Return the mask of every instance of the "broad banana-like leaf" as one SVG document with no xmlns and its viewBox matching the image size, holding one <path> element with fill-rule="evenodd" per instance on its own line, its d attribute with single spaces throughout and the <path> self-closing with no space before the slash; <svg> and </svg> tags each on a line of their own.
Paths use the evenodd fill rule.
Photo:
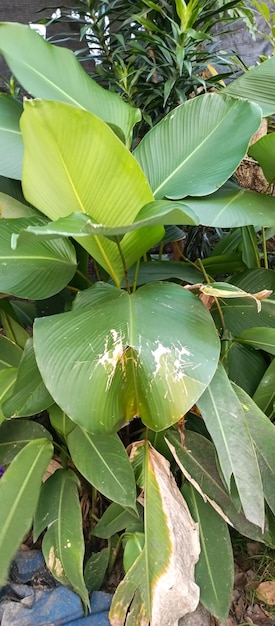
<svg viewBox="0 0 275 626">
<path fill-rule="evenodd" d="M 233 390 L 230 382 L 222 366 L 219 365 L 211 382 L 197 404 L 216 448 L 221 468 L 228 490 L 232 490 L 232 478 L 234 478 L 245 515 L 249 521 L 263 529 L 265 516 L 263 488 L 258 461 L 253 441 L 249 433 L 246 415 L 243 410 L 242 406 Z"/>
<path fill-rule="evenodd" d="M 127 104 L 116 94 L 104 89 L 89 77 L 76 58 L 72 51 L 62 47 L 50 44 L 28 26 L 22 24 L 2 22 L 0 26 L 0 50 L 14 75 L 28 93 L 35 97 L 63 101 L 93 113 L 108 123 L 122 130 L 126 142 L 130 143 L 133 125 L 141 119 L 140 111 Z"/>
<path fill-rule="evenodd" d="M 104 122 L 90 113 L 60 102 L 34 101 L 26 102 L 21 124 L 25 148 L 23 175 L 23 188 L 26 198 L 53 221 L 76 212 L 83 212 L 98 222 L 110 226 L 119 226 L 132 223 L 143 206 L 154 199 L 146 178 L 133 156 Z M 125 272 L 124 266 L 129 267 L 163 237 L 163 227 L 157 226 L 126 234 L 120 244 L 121 253 L 116 243 L 101 236 L 87 236 L 80 239 L 81 244 L 112 277 L 118 286 Z"/>
<path fill-rule="evenodd" d="M 17 368 L 9 367 L 0 371 L 0 425 L 5 420 L 5 416 L 2 410 L 2 405 L 5 400 L 10 394 L 12 388 L 16 379 L 17 373 Z"/>
<path fill-rule="evenodd" d="M 237 511 L 231 497 L 228 492 L 220 476 L 220 472 L 217 467 L 216 451 L 213 443 L 198 433 L 187 430 L 185 432 L 185 447 L 180 441 L 179 435 L 175 433 L 170 429 L 166 434 L 166 441 L 176 461 L 184 475 L 200 494 L 204 500 L 209 502 L 214 509 L 218 512 L 225 521 L 233 526 L 242 534 L 254 540 L 266 543 L 271 546 L 274 546 L 274 537 L 268 526 L 268 522 L 266 520 L 264 532 L 257 526 L 247 520 L 242 510 Z"/>
<path fill-rule="evenodd" d="M 42 487 L 34 520 L 34 537 L 36 538 L 47 528 L 42 544 L 42 550 L 47 566 L 58 581 L 62 584 L 70 586 L 80 596 L 85 606 L 89 606 L 89 599 L 83 575 L 84 541 L 82 527 L 82 517 L 78 492 L 79 481 L 76 475 L 70 470 L 59 469 L 55 471 L 53 475 L 46 481 Z"/>
<path fill-rule="evenodd" d="M 0 334 L 0 370 L 5 369 L 10 367 L 15 368 L 13 367 L 18 367 L 22 354 L 22 349 L 8 338 Z"/>
<path fill-rule="evenodd" d="M 252 397 L 256 389 L 266 370 L 266 358 L 262 353 L 242 344 L 231 342 L 222 361 L 230 380 L 241 387 Z"/>
<path fill-rule="evenodd" d="M 47 242 L 33 239 L 32 244 L 24 243 L 16 250 L 11 249 L 11 238 L 13 233 L 19 232 L 31 223 L 37 223 L 37 219 L 41 222 L 41 218 L 31 217 L 30 218 L 2 219 L 0 223 L 0 256 L 1 262 L 0 291 L 19 297 L 31 299 L 43 299 L 61 291 L 70 281 L 76 270 L 76 257 L 73 245 L 65 239 L 60 238 Z"/>
<path fill-rule="evenodd" d="M 1 555 L 0 572 L 0 582 L 1 586 L 5 584 L 10 564 L 12 559 L 30 528 L 34 512 L 37 504 L 42 478 L 53 452 L 53 445 L 47 438 L 34 440 L 30 442 L 20 451 L 2 477 L 0 483 L 0 497 L 1 501 L 0 518 L 0 551 Z"/>
<path fill-rule="evenodd" d="M 232 596 L 234 577 L 234 565 L 231 540 L 227 524 L 208 502 L 204 502 L 202 497 L 198 493 L 191 484 L 185 483 L 182 488 L 181 491 L 188 505 L 191 514 L 193 518 L 199 526 L 201 551 L 200 557 L 195 569 L 195 578 L 200 590 L 200 599 L 204 606 L 221 621 L 225 622 L 228 616 Z"/>
<path fill-rule="evenodd" d="M 77 426 L 67 437 L 67 442 L 72 459 L 76 467 L 81 473 L 92 485 L 109 499 L 123 506 L 136 510 L 136 488 L 133 470 L 125 449 L 120 439 L 117 434 L 112 434 L 92 435 Z"/>
<path fill-rule="evenodd" d="M 19 122 L 23 109 L 22 104 L 7 94 L 0 94 L 0 143 L 1 147 L 0 152 L 0 175 L 3 176 L 15 179 L 21 179 L 22 173 L 23 145 Z"/>
<path fill-rule="evenodd" d="M 271 58 L 251 69 L 235 80 L 230 83 L 223 91 L 224 94 L 246 99 L 256 103 L 261 107 L 263 116 L 265 117 L 275 113 L 275 89 L 274 84 L 275 58 L 271 56 Z"/>
<path fill-rule="evenodd" d="M 54 316 L 36 319 L 34 326 L 34 345 L 37 363 L 47 388 L 59 406 L 78 424 L 89 432 L 113 432 L 119 429 L 124 421 L 140 415 L 144 423 L 154 430 L 162 430 L 178 420 L 197 400 L 211 380 L 216 369 L 219 352 L 219 340 L 209 312 L 198 298 L 180 286 L 172 283 L 158 283 L 146 285 L 132 294 L 103 283 L 98 283 L 77 297 L 72 311 Z"/>
<path fill-rule="evenodd" d="M 248 154 L 259 163 L 264 173 L 265 177 L 269 183 L 273 183 L 275 180 L 275 133 L 273 132 L 266 135 L 260 139 L 249 148 Z"/>
<path fill-rule="evenodd" d="M 249 225 L 270 227 L 274 227 L 275 198 L 267 195 L 258 193 L 247 189 L 241 188 L 229 181 L 220 189 L 209 197 L 207 196 L 199 199 L 195 198 L 186 198 L 185 203 L 198 215 L 200 223 L 209 226 L 221 228 L 232 228 Z"/>
<path fill-rule="evenodd" d="M 268 290 L 275 291 L 275 275 L 273 270 L 269 269 L 261 268 L 256 268 L 258 269 L 247 270 L 237 275 L 231 277 L 228 281 L 230 284 L 235 285 L 244 290 L 248 292 L 252 292 L 256 293 L 264 289 Z"/>
<path fill-rule="evenodd" d="M 134 444 L 131 454 L 133 457 L 140 445 L 144 445 L 144 499 L 145 543 L 142 551 L 116 590 L 109 615 L 111 624 L 117 626 L 123 626 L 130 607 L 130 621 L 133 625 L 131 610 L 135 610 L 135 615 L 142 616 L 142 621 L 135 622 L 145 625 L 158 626 L 165 623 L 173 625 L 184 615 L 195 610 L 199 600 L 199 589 L 194 581 L 194 568 L 199 556 L 200 549 L 198 535 L 198 527 L 193 521 L 183 498 L 170 471 L 168 461 L 147 444 Z"/>
<path fill-rule="evenodd" d="M 275 359 L 273 359 L 271 363 L 265 372 L 254 394 L 253 399 L 257 405 L 267 416 L 270 419 L 273 415 L 275 411 Z"/>
<path fill-rule="evenodd" d="M 6 417 L 21 417 L 33 415 L 49 407 L 54 402 L 44 384 L 37 366 L 34 352 L 32 338 L 27 341 L 18 369 L 17 377 L 10 399 L 9 397 L 1 407 Z"/>
<path fill-rule="evenodd" d="M 250 138 L 260 125 L 261 119 L 261 110 L 257 105 L 230 97 L 222 97 L 217 94 L 207 94 L 190 100 L 178 107 L 170 113 L 146 135 L 135 150 L 134 155 L 140 164 L 148 179 L 155 198 L 159 199 L 166 197 L 177 199 L 189 196 L 201 196 L 210 194 L 217 190 L 231 176 L 246 153 Z M 238 133 L 234 132 L 237 126 Z"/>
<path fill-rule="evenodd" d="M 31 441 L 45 438 L 51 441 L 52 437 L 48 430 L 35 421 L 22 419 L 16 419 L 12 420 L 7 420 L 1 425 L 0 432 L 0 462 L 2 465 L 6 465 L 10 464 L 18 453 Z"/>
<path fill-rule="evenodd" d="M 9 219 L 25 217 L 29 217 L 35 215 L 39 215 L 38 211 L 31 207 L 25 204 L 21 201 L 3 192 L 0 192 L 1 213 L 1 217 Z M 17 182 L 16 180 L 12 182 Z"/>
<path fill-rule="evenodd" d="M 260 349 L 265 351 L 275 356 L 275 328 L 267 328 L 257 327 L 244 330 L 236 339 L 236 341 L 252 347 L 256 349 Z"/>
<path fill-rule="evenodd" d="M 242 406 L 247 418 L 247 423 L 251 436 L 253 440 L 257 455 L 261 474 L 265 498 L 274 515 L 275 515 L 275 494 L 274 490 L 275 472 L 275 458 L 274 454 L 275 446 L 275 429 L 273 424 L 255 404 L 253 400 L 237 385 L 233 385 L 234 390 Z"/>
</svg>

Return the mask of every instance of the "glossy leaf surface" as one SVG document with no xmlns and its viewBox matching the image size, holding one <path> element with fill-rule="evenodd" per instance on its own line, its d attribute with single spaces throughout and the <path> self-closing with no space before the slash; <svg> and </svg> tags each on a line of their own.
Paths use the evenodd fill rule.
<svg viewBox="0 0 275 626">
<path fill-rule="evenodd" d="M 219 342 L 210 314 L 200 301 L 188 291 L 172 283 L 158 283 L 145 286 L 130 295 L 109 285 L 99 283 L 94 287 L 85 291 L 76 298 L 72 312 L 36 320 L 34 327 L 34 347 L 39 368 L 46 386 L 57 403 L 73 420 L 89 432 L 113 432 L 119 429 L 123 422 L 139 414 L 144 423 L 154 430 L 162 430 L 178 420 L 196 401 L 212 378 L 216 368 L 219 352 Z M 48 342 L 49 332 L 52 338 Z"/>
<path fill-rule="evenodd" d="M 249 148 L 249 155 L 259 163 L 264 173 L 265 177 L 269 183 L 273 183 L 275 179 L 275 133 L 273 132 L 266 135 L 260 139 L 254 144 Z"/>
<path fill-rule="evenodd" d="M 92 485 L 109 499 L 123 506 L 136 510 L 136 489 L 133 471 L 126 451 L 118 435 L 114 434 L 109 435 L 103 434 L 92 435 L 77 426 L 67 437 L 68 445 L 72 459 L 77 468 L 81 473 Z"/>
<path fill-rule="evenodd" d="M 213 193 L 230 177 L 246 153 L 250 138 L 260 125 L 261 117 L 260 109 L 254 104 L 232 98 L 222 97 L 217 94 L 207 94 L 190 100 L 178 107 L 170 113 L 146 135 L 135 150 L 134 155 L 142 167 L 148 179 L 156 199 L 167 197 L 175 199 L 190 196 L 201 196 Z M 238 123 L 239 133 L 232 133 L 232 129 Z M 226 140 L 226 150 L 223 149 Z"/>
<path fill-rule="evenodd" d="M 0 154 L 0 175 L 11 178 L 17 179 L 21 179 L 22 173 L 23 145 L 19 123 L 20 117 L 23 111 L 22 104 L 10 96 L 2 93 L 0 96 L 0 143 L 1 147 Z"/>
<path fill-rule="evenodd" d="M 0 483 L 0 496 L 1 500 L 0 519 L 0 548 L 1 552 L 0 581 L 1 587 L 6 581 L 9 567 L 12 559 L 23 540 L 24 536 L 29 530 L 32 522 L 32 518 L 37 504 L 42 478 L 53 452 L 53 447 L 50 441 L 46 439 L 37 439 L 30 442 L 20 451 L 2 477 Z"/>
<path fill-rule="evenodd" d="M 30 420 L 18 419 L 7 420 L 1 425 L 0 432 L 0 463 L 4 465 L 10 464 L 18 453 L 30 442 L 37 439 L 41 440 L 45 438 L 52 441 L 52 437 L 48 430 L 46 429 L 40 424 Z"/>
<path fill-rule="evenodd" d="M 247 99 L 258 104 L 262 110 L 262 115 L 265 117 L 275 113 L 275 92 L 273 79 L 275 67 L 275 60 L 273 56 L 264 62 L 257 65 L 232 82 L 225 88 L 224 93 L 234 96 Z"/>
<path fill-rule="evenodd" d="M 236 339 L 236 341 L 239 341 L 256 349 L 260 349 L 265 351 L 275 356 L 275 328 L 263 328 L 259 327 L 257 328 L 251 328 L 242 332 Z"/>
</svg>

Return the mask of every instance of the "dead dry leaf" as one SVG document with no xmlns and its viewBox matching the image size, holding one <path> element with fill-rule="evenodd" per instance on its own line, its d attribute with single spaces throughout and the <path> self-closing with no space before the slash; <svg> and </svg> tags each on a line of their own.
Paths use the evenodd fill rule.
<svg viewBox="0 0 275 626">
<path fill-rule="evenodd" d="M 267 581 L 260 583 L 256 589 L 256 594 L 258 599 L 266 604 L 267 604 L 271 606 L 275 605 L 275 580 L 271 580 L 273 581 Z"/>
</svg>

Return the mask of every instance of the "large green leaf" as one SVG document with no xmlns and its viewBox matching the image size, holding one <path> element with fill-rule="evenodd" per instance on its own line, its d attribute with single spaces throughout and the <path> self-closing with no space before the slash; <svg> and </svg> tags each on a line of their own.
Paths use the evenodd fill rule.
<svg viewBox="0 0 275 626">
<path fill-rule="evenodd" d="M 143 550 L 128 571 L 124 579 L 119 585 L 114 596 L 109 617 L 112 624 L 124 624 L 128 613 L 127 623 L 155 626 L 168 623 L 174 624 L 184 615 L 195 610 L 199 599 L 199 591 L 194 581 L 194 566 L 198 559 L 199 551 L 198 529 L 191 517 L 185 502 L 178 489 L 169 468 L 168 461 L 145 443 L 144 461 L 144 500 L 145 542 Z M 133 621 L 131 614 L 134 610 L 136 621 Z M 138 452 L 140 444 L 136 444 Z M 130 616 L 128 612 L 130 607 Z"/>
<path fill-rule="evenodd" d="M 229 95 L 247 99 L 256 103 L 261 107 L 263 116 L 265 117 L 275 113 L 275 91 L 274 84 L 275 58 L 274 56 L 246 72 L 240 77 L 233 81 L 221 92 Z"/>
<path fill-rule="evenodd" d="M 247 419 L 247 424 L 253 440 L 259 463 L 265 498 L 274 515 L 275 515 L 275 494 L 274 490 L 275 472 L 275 457 L 274 453 L 275 447 L 275 427 L 272 423 L 256 405 L 250 397 L 240 388 L 234 385 L 235 392 L 241 403 Z"/>
<path fill-rule="evenodd" d="M 53 447 L 51 442 L 47 439 L 37 439 L 28 443 L 19 453 L 15 458 L 1 479 L 0 484 L 0 497 L 1 501 L 0 518 L 0 551 L 1 555 L 0 570 L 0 581 L 1 587 L 6 581 L 9 566 L 12 559 L 30 528 L 34 512 L 37 504 L 42 478 L 53 452 Z"/>
<path fill-rule="evenodd" d="M 198 406 L 216 448 L 220 465 L 228 490 L 232 490 L 232 478 L 234 477 L 244 512 L 248 520 L 262 528 L 264 527 L 264 501 L 262 484 L 258 462 L 253 442 L 249 433 L 246 416 L 240 403 L 222 366 L 219 366 L 210 384 L 198 402 Z"/>
<path fill-rule="evenodd" d="M 48 430 L 44 428 L 41 424 L 31 420 L 19 419 L 15 419 L 13 420 L 7 420 L 0 426 L 0 462 L 2 465 L 6 465 L 10 464 L 18 453 L 31 441 L 44 438 L 52 440 L 52 437 Z"/>
<path fill-rule="evenodd" d="M 8 338 L 0 334 L 0 371 L 9 367 L 18 367 L 22 354 L 22 349 Z"/>
<path fill-rule="evenodd" d="M 68 284 L 75 272 L 76 266 L 76 258 L 74 248 L 70 242 L 62 238 L 57 238 L 49 243 L 38 240 L 33 240 L 31 246 L 29 242 L 23 243 L 14 251 L 11 247 L 11 238 L 13 233 L 17 233 L 32 223 L 37 223 L 38 218 L 41 224 L 41 218 L 31 217 L 30 218 L 2 219 L 0 223 L 0 261 L 1 265 L 0 286 L 0 291 L 19 297 L 33 299 L 43 299 L 57 293 Z"/>
<path fill-rule="evenodd" d="M 270 418 L 272 417 L 275 411 L 275 359 L 273 359 L 269 366 L 266 370 L 254 394 L 253 399 L 259 408 Z"/>
<path fill-rule="evenodd" d="M 232 182 L 228 182 L 219 190 L 211 195 L 199 199 L 195 198 L 186 198 L 185 202 L 198 216 L 201 224 L 221 228 L 232 228 L 249 225 L 258 226 L 274 226 L 275 202 L 275 198 L 270 196 L 239 187 Z"/>
<path fill-rule="evenodd" d="M 223 360 L 223 364 L 228 374 L 229 379 L 237 384 L 241 387 L 251 396 L 252 396 L 266 369 L 266 360 L 263 354 L 245 345 L 232 342 L 229 347 L 224 359 Z"/>
<path fill-rule="evenodd" d="M 221 98 L 219 94 L 207 94 L 190 100 L 177 108 L 170 113 L 144 137 L 134 152 L 135 157 L 141 165 L 150 183 L 153 192 L 156 198 L 182 198 L 186 196 L 201 196 L 213 193 L 218 188 L 230 177 L 246 153 L 250 138 L 260 125 L 261 117 L 261 111 L 257 106 L 247 102 L 228 97 Z M 238 125 L 238 133 L 233 132 Z"/>
<path fill-rule="evenodd" d="M 39 368 L 46 386 L 57 403 L 73 420 L 89 432 L 113 432 L 119 429 L 123 422 L 139 414 L 144 423 L 154 430 L 162 430 L 176 421 L 195 403 L 210 381 L 216 369 L 219 352 L 219 341 L 209 312 L 195 296 L 180 286 L 172 283 L 157 283 L 146 285 L 131 295 L 104 283 L 100 283 L 78 295 L 71 312 L 34 321 L 34 347 Z"/>
<path fill-rule="evenodd" d="M 267 328 L 257 327 L 244 330 L 236 339 L 236 341 L 252 347 L 256 349 L 260 349 L 265 351 L 275 356 L 275 328 Z"/>
<path fill-rule="evenodd" d="M 79 595 L 85 605 L 89 607 L 89 599 L 83 576 L 84 540 L 82 526 L 82 517 L 78 491 L 79 481 L 75 474 L 70 470 L 61 469 L 56 471 L 44 484 L 41 490 L 34 522 L 34 537 L 37 538 L 45 528 L 47 528 L 42 544 L 43 554 L 48 567 L 58 581 L 63 584 L 68 585 Z"/>
<path fill-rule="evenodd" d="M 44 384 L 37 366 L 34 352 L 32 339 L 28 339 L 18 369 L 17 378 L 12 393 L 11 397 L 7 399 L 2 408 L 6 417 L 21 417 L 33 415 L 49 407 L 54 402 Z"/>
<path fill-rule="evenodd" d="M 154 199 L 146 177 L 132 155 L 105 123 L 90 113 L 59 102 L 34 101 L 26 103 L 21 125 L 25 147 L 25 153 L 23 175 L 23 187 L 26 198 L 50 218 L 54 220 L 78 212 L 84 212 L 95 221 L 111 226 L 119 226 L 132 223 L 143 206 Z M 116 243 L 101 236 L 90 236 L 80 238 L 80 243 L 112 277 L 118 285 L 124 274 L 124 265 Z M 157 226 L 126 234 L 120 244 L 126 267 L 130 267 L 143 254 L 163 237 L 163 227 Z"/>
<path fill-rule="evenodd" d="M 0 154 L 0 174 L 3 176 L 16 179 L 21 179 L 22 172 L 23 144 L 20 130 L 19 121 L 20 117 L 23 111 L 22 104 L 7 94 L 0 94 L 0 143 L 1 147 Z"/>
<path fill-rule="evenodd" d="M 68 446 L 74 464 L 84 477 L 98 490 L 110 500 L 124 506 L 136 510 L 136 489 L 134 475 L 127 453 L 120 439 L 117 434 L 113 434 L 109 435 L 103 434 L 92 435 L 77 426 L 67 437 Z"/>
<path fill-rule="evenodd" d="M 185 483 L 182 488 L 181 491 L 186 500 L 193 518 L 199 525 L 201 552 L 200 557 L 195 569 L 195 577 L 200 589 L 200 599 L 204 606 L 213 614 L 223 622 L 227 619 L 231 602 L 234 577 L 234 565 L 231 541 L 227 524 L 208 502 L 204 502 L 202 498 L 194 488 L 189 484 Z"/>
<path fill-rule="evenodd" d="M 265 177 L 269 183 L 273 183 L 275 179 L 275 133 L 269 133 L 260 139 L 250 147 L 248 153 L 253 159 L 257 160 L 263 170 Z"/>
<path fill-rule="evenodd" d="M 270 532 L 266 521 L 264 534 L 261 529 L 247 520 L 242 510 L 237 511 L 231 498 L 220 476 L 220 472 L 217 466 L 216 452 L 214 446 L 210 441 L 200 434 L 186 430 L 185 435 L 185 446 L 182 446 L 179 436 L 170 429 L 166 436 L 167 442 L 179 466 L 201 495 L 210 502 L 210 503 L 221 516 L 230 523 L 242 534 L 254 540 L 267 543 L 272 546 L 274 545 L 274 537 Z"/>
<path fill-rule="evenodd" d="M 140 112 L 126 103 L 116 94 L 104 89 L 89 77 L 77 60 L 73 52 L 61 47 L 50 44 L 34 31 L 27 26 L 22 24 L 2 22 L 0 26 L 0 50 L 14 75 L 28 93 L 36 97 L 62 101 L 90 111 L 108 123 L 121 129 L 128 144 L 130 142 L 133 125 L 140 120 Z"/>
</svg>

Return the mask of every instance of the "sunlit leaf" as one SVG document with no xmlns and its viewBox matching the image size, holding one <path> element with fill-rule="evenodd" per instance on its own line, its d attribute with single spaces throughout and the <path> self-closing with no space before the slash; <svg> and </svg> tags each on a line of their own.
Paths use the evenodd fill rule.
<svg viewBox="0 0 275 626">
<path fill-rule="evenodd" d="M 3 176 L 16 179 L 21 179 L 22 171 L 23 145 L 19 123 L 20 117 L 23 111 L 22 104 L 7 94 L 0 93 L 0 143 L 1 147 L 0 154 L 0 174 Z"/>
<path fill-rule="evenodd" d="M 263 170 L 265 177 L 269 183 L 273 183 L 275 180 L 275 133 L 273 132 L 264 136 L 251 146 L 250 146 L 248 154 L 254 159 L 258 162 Z"/>
<path fill-rule="evenodd" d="M 275 65 L 275 58 L 271 57 L 264 62 L 259 64 L 243 74 L 243 75 L 231 82 L 225 89 L 223 93 L 249 100 L 256 103 L 261 107 L 263 116 L 265 117 L 275 113 L 275 93 L 273 80 Z"/>
</svg>

